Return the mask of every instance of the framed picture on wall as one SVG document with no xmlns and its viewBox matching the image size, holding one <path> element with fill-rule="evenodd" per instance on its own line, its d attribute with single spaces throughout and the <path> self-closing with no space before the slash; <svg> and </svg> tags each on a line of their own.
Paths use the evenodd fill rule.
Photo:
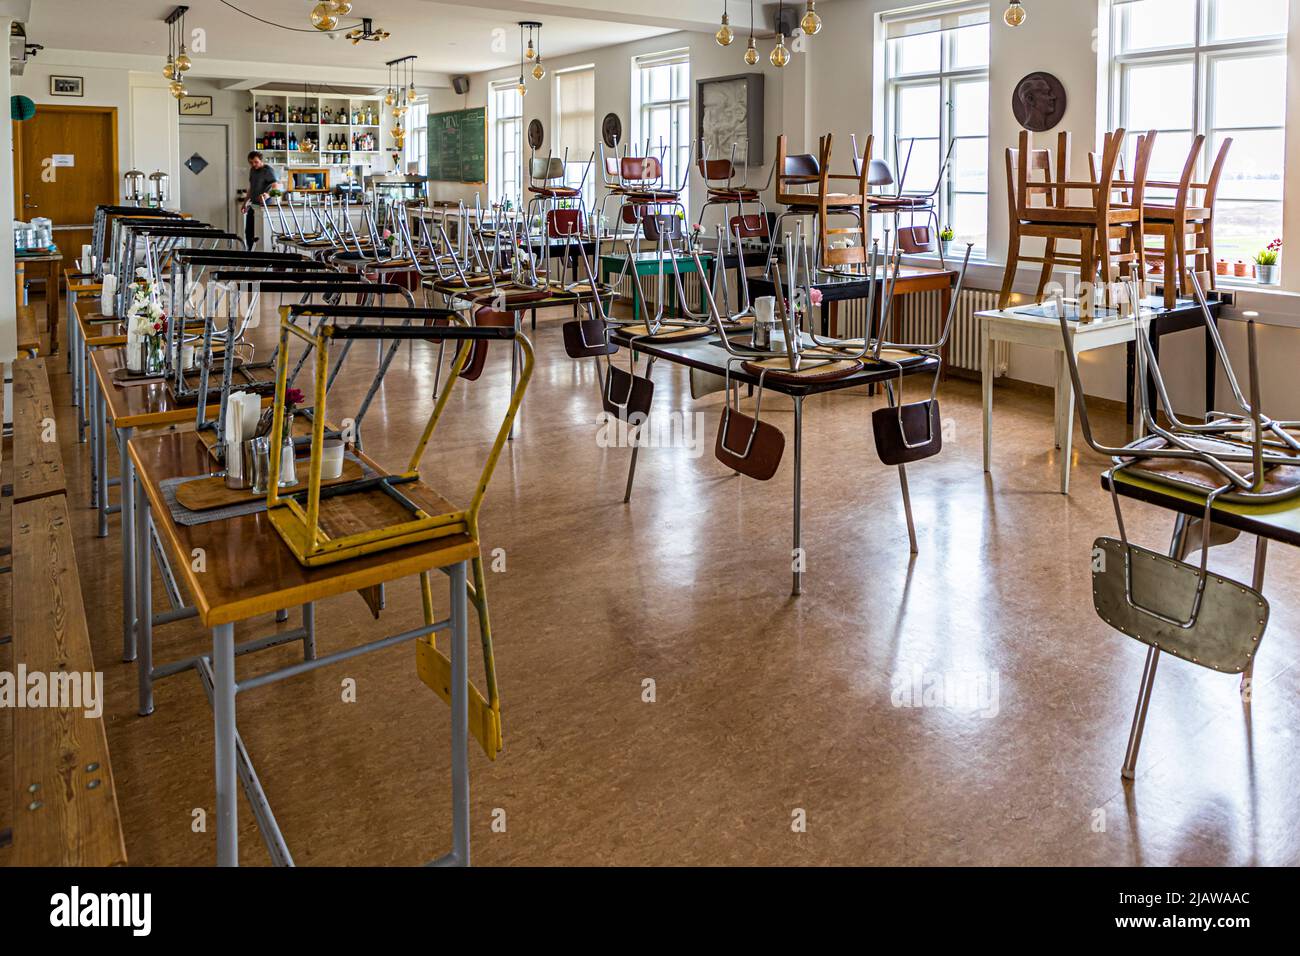
<svg viewBox="0 0 1300 956">
<path fill-rule="evenodd" d="M 49 93 L 53 96 L 84 97 L 84 77 L 50 75 L 49 80 Z"/>
<path fill-rule="evenodd" d="M 178 100 L 178 108 L 180 116 L 202 116 L 209 117 L 213 115 L 213 97 L 206 95 L 185 95 Z"/>
<path fill-rule="evenodd" d="M 706 157 L 711 160 L 730 160 L 735 146 L 735 161 L 738 166 L 761 166 L 763 162 L 764 110 L 764 75 L 758 72 L 697 80 L 697 140 L 701 158 Z"/>
</svg>

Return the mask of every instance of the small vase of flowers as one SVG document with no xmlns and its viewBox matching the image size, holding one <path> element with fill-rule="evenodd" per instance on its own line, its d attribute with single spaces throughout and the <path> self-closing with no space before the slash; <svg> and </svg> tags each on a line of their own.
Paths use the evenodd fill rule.
<svg viewBox="0 0 1300 956">
<path fill-rule="evenodd" d="M 1256 267 L 1256 275 L 1260 285 L 1276 285 L 1278 281 L 1279 260 L 1283 241 L 1279 238 L 1274 240 L 1264 249 L 1257 253 L 1254 259 Z"/>
<path fill-rule="evenodd" d="M 950 252 L 950 247 L 955 238 L 955 231 L 951 225 L 945 225 L 939 235 L 942 256 L 947 257 Z"/>
<path fill-rule="evenodd" d="M 167 329 L 167 315 L 161 304 L 157 283 L 150 280 L 144 269 L 138 269 L 130 290 L 131 297 L 127 315 L 127 327 L 128 341 L 126 350 L 128 371 L 146 376 L 161 375 L 164 370 L 164 339 Z"/>
</svg>

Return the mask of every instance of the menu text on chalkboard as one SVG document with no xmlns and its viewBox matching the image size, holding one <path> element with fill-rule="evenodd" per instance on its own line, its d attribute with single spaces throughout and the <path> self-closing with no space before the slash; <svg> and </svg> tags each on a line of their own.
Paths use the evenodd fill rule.
<svg viewBox="0 0 1300 956">
<path fill-rule="evenodd" d="M 480 184 L 486 182 L 486 109 L 481 107 L 434 114 L 428 117 L 428 176 L 431 180 L 462 183 Z"/>
</svg>

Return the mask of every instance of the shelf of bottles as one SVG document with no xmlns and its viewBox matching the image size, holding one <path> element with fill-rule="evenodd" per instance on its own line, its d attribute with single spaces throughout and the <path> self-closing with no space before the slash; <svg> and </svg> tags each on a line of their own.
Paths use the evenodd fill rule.
<svg viewBox="0 0 1300 956">
<path fill-rule="evenodd" d="M 360 170 L 362 176 L 383 165 L 382 99 L 378 97 L 346 97 L 257 90 L 252 92 L 253 144 L 272 165 L 281 164 L 287 167 L 343 167 Z"/>
</svg>

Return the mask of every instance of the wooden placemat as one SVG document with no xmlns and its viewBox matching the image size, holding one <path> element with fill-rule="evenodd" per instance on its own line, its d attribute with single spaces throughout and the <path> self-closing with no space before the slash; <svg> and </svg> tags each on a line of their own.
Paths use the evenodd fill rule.
<svg viewBox="0 0 1300 956">
<path fill-rule="evenodd" d="M 645 322 L 619 327 L 618 332 L 648 342 L 688 341 L 713 334 L 712 328 L 707 326 L 678 327 L 666 332 L 662 331 L 651 334 Z"/>
<path fill-rule="evenodd" d="M 786 355 L 755 361 L 745 361 L 742 366 L 752 374 L 759 374 L 765 370 L 769 379 L 773 378 L 805 382 L 841 378 L 855 373 L 864 367 L 861 361 L 853 360 L 817 361 L 804 365 L 796 370 L 790 369 Z"/>
<path fill-rule="evenodd" d="M 191 511 L 202 511 L 239 505 L 264 498 L 266 494 L 254 495 L 250 490 L 226 488 L 224 476 L 213 475 L 188 481 L 176 486 L 175 497 L 178 504 Z M 322 480 L 321 486 L 326 487 L 363 478 L 362 466 L 357 459 L 345 457 L 341 477 L 331 480 Z M 301 479 L 298 484 L 280 489 L 282 495 L 306 490 L 310 459 L 297 459 L 297 473 Z"/>
</svg>

